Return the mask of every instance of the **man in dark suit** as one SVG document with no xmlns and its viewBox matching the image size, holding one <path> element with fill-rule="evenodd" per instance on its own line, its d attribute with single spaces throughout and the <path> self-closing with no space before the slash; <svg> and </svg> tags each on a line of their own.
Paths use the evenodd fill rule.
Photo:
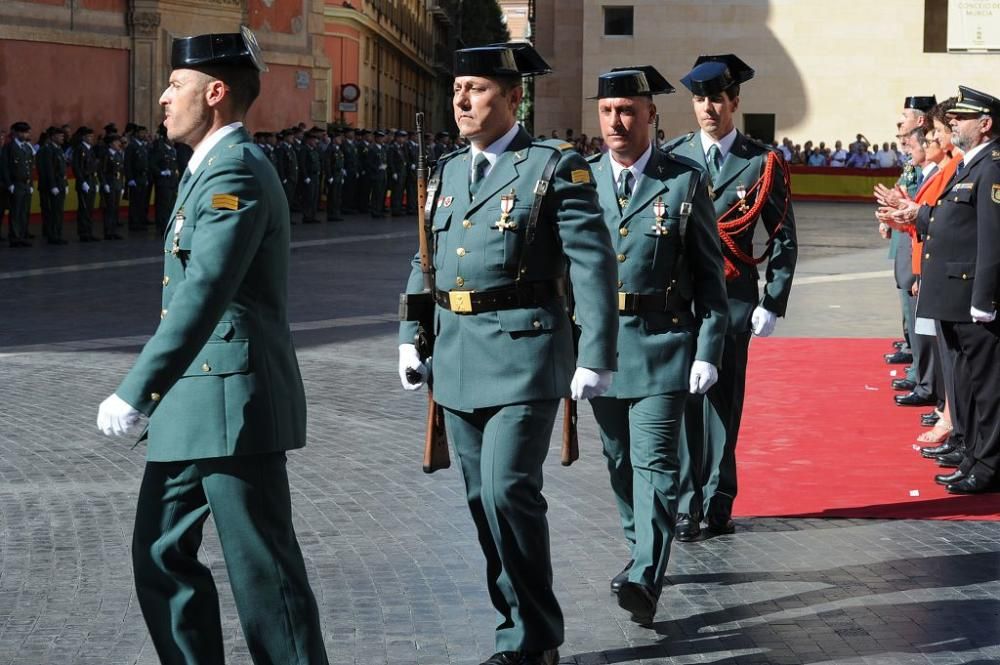
<svg viewBox="0 0 1000 665">
<path fill-rule="evenodd" d="M 966 494 L 986 491 L 997 482 L 1000 463 L 1000 334 L 1000 321 L 995 320 L 1000 299 L 1000 98 L 960 85 L 958 101 L 948 115 L 953 145 L 964 152 L 963 160 L 935 205 L 924 205 L 913 209 L 917 231 L 923 241 L 922 281 L 916 316 L 939 320 L 946 346 L 955 354 L 954 381 L 968 386 L 962 397 L 967 402 L 952 411 L 963 419 L 966 447 L 940 458 L 943 464 L 957 464 L 957 471 L 934 478 L 951 493 Z"/>
<path fill-rule="evenodd" d="M 693 110 L 701 130 L 671 140 L 664 148 L 666 152 L 685 157 L 706 168 L 723 248 L 729 303 L 729 323 L 718 381 L 703 398 L 694 395 L 687 404 L 685 430 L 689 446 L 681 446 L 682 488 L 676 537 L 683 542 L 700 536 L 699 515 L 704 515 L 711 534 L 733 533 L 732 506 L 737 493 L 736 445 L 743 409 L 750 335 L 767 336 L 772 333 L 778 316 L 784 316 L 798 252 L 786 167 L 780 155 L 769 147 L 747 137 L 736 129 L 734 118 L 740 103 L 740 85 L 753 77 L 754 71 L 733 54 L 700 56 L 682 82 L 692 93 Z M 770 236 L 764 256 L 754 257 L 753 236 L 759 220 Z M 763 296 L 758 292 L 758 262 L 767 261 L 766 280 Z"/>
<path fill-rule="evenodd" d="M 10 247 L 31 247 L 28 232 L 28 226 L 33 190 L 33 175 L 35 155 L 30 142 L 30 127 L 27 122 L 19 121 L 11 126 L 11 140 L 0 150 L 0 159 L 4 173 L 3 181 L 9 193 L 10 207 L 10 223 L 8 240 Z"/>
<path fill-rule="evenodd" d="M 255 37 L 245 27 L 241 33 L 191 37 L 173 41 L 169 86 L 161 97 L 168 137 L 195 147 L 181 184 L 165 246 L 161 323 L 116 391 L 99 406 L 98 427 L 107 434 L 123 434 L 148 415 L 148 454 L 138 501 L 132 548 L 138 600 L 161 663 L 211 665 L 225 662 L 218 596 L 210 571 L 198 559 L 204 522 L 213 515 L 251 660 L 257 663 L 327 665 L 318 613 L 292 523 L 285 451 L 305 446 L 306 404 L 286 311 L 289 255 L 289 215 L 282 185 L 266 156 L 251 140 L 241 122 L 260 91 L 260 70 L 265 69 Z"/>
</svg>

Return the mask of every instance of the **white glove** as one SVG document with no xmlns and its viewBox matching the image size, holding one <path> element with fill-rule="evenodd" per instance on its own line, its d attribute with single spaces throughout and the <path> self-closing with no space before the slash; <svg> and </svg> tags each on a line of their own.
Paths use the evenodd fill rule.
<svg viewBox="0 0 1000 665">
<path fill-rule="evenodd" d="M 82 183 L 81 188 L 84 193 L 89 193 L 90 189 L 89 185 L 86 181 Z M 13 189 L 10 190 L 13 191 Z"/>
<path fill-rule="evenodd" d="M 333 183 L 334 179 L 333 177 L 329 177 L 328 179 L 328 183 Z"/>
<path fill-rule="evenodd" d="M 397 174 L 393 174 L 393 181 L 398 180 L 398 176 Z"/>
<path fill-rule="evenodd" d="M 128 180 L 127 185 L 130 187 L 134 187 L 136 186 L 136 182 L 133 178 L 133 180 Z"/>
<path fill-rule="evenodd" d="M 399 360 L 398 369 L 400 379 L 403 389 L 412 391 L 421 388 L 426 382 L 429 372 L 427 367 L 420 359 L 416 347 L 412 344 L 399 344 Z M 420 381 L 413 383 L 407 377 L 408 370 L 417 372 L 420 376 Z"/>
<path fill-rule="evenodd" d="M 346 169 L 342 169 L 342 175 L 345 176 L 347 175 L 347 173 Z"/>
<path fill-rule="evenodd" d="M 761 337 L 767 337 L 771 335 L 775 327 L 777 316 L 772 312 L 758 305 L 754 311 L 751 318 L 751 328 L 754 334 Z"/>
<path fill-rule="evenodd" d="M 308 177 L 307 176 L 304 180 L 305 185 L 306 184 L 310 184 L 311 183 L 311 179 Z"/>
<path fill-rule="evenodd" d="M 110 193 L 111 189 L 109 184 L 105 184 L 103 187 L 104 192 L 106 193 Z"/>
<path fill-rule="evenodd" d="M 171 170 L 167 169 L 160 171 L 160 175 L 164 177 L 167 177 L 171 176 L 172 172 Z"/>
<path fill-rule="evenodd" d="M 116 395 L 113 394 L 101 403 L 97 418 L 97 427 L 106 435 L 125 435 L 138 426 L 142 417 L 141 413 Z"/>
<path fill-rule="evenodd" d="M 718 371 L 714 364 L 699 360 L 694 360 L 691 370 L 689 381 L 689 392 L 692 394 L 705 394 L 711 386 L 717 382 L 718 378 Z"/>
<path fill-rule="evenodd" d="M 57 195 L 60 193 L 60 189 L 58 187 L 54 187 L 50 189 L 50 193 L 53 195 Z"/>
<path fill-rule="evenodd" d="M 29 186 L 29 194 L 33 194 L 34 190 L 33 186 Z"/>
<path fill-rule="evenodd" d="M 996 319 L 997 311 L 988 312 L 981 311 L 974 307 L 970 307 L 970 312 L 973 322 L 984 323 L 988 323 L 992 322 Z"/>
<path fill-rule="evenodd" d="M 591 399 L 600 396 L 606 392 L 610 386 L 613 374 L 611 370 L 600 369 L 595 371 L 584 367 L 578 367 L 575 372 L 570 385 L 572 399 L 578 401 L 584 399 Z"/>
<path fill-rule="evenodd" d="M 15 189 L 15 185 L 13 184 L 11 184 L 10 186 L 9 184 L 8 191 L 11 193 L 13 193 Z"/>
<path fill-rule="evenodd" d="M 288 178 L 282 180 L 283 185 L 285 183 L 287 183 L 287 179 Z"/>
</svg>

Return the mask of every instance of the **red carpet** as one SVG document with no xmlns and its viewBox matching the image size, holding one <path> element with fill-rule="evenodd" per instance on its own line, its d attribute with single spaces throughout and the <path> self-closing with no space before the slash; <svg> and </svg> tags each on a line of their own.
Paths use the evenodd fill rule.
<svg viewBox="0 0 1000 665">
<path fill-rule="evenodd" d="M 926 429 L 919 426 L 919 415 L 931 408 L 899 407 L 893 403 L 889 371 L 904 367 L 885 365 L 882 355 L 891 350 L 889 339 L 816 339 L 778 338 L 753 340 L 750 350 L 746 401 L 738 446 L 739 492 L 734 509 L 737 516 L 769 516 L 1000 520 L 1000 492 L 969 496 L 950 495 L 932 480 L 935 473 L 949 473 L 914 450 L 916 436 Z"/>
</svg>

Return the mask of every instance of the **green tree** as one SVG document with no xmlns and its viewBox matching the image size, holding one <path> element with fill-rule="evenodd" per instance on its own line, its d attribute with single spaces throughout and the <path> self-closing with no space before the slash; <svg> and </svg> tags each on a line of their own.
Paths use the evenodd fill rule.
<svg viewBox="0 0 1000 665">
<path fill-rule="evenodd" d="M 509 41 L 510 37 L 509 31 L 503 20 L 502 10 L 496 0 L 462 0 L 460 5 L 461 9 L 461 29 L 460 38 L 463 44 L 468 47 Z"/>
</svg>

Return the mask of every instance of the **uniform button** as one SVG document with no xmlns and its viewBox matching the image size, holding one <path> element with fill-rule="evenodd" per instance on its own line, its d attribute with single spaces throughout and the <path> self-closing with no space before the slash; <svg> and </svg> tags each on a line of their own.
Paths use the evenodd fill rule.
<svg viewBox="0 0 1000 665">
<path fill-rule="evenodd" d="M 168 276 L 164 276 L 162 280 L 162 284 L 163 286 L 167 286 L 170 280 Z"/>
<path fill-rule="evenodd" d="M 622 288 L 623 286 L 623 282 L 622 280 L 618 280 L 617 282 L 617 286 L 618 288 Z"/>
<path fill-rule="evenodd" d="M 626 258 L 627 257 L 623 254 L 618 254 L 617 257 L 618 262 L 622 263 L 625 262 Z"/>
<path fill-rule="evenodd" d="M 930 254 L 928 253 L 927 252 L 924 256 L 925 259 L 929 259 L 930 258 Z"/>
<path fill-rule="evenodd" d="M 629 232 L 628 228 L 624 227 L 623 227 L 619 229 L 619 232 L 622 237 L 624 237 L 628 236 Z"/>
<path fill-rule="evenodd" d="M 167 314 L 168 310 L 166 309 L 162 309 L 160 313 L 160 318 L 163 319 Z"/>
<path fill-rule="evenodd" d="M 466 255 L 466 251 L 464 248 L 460 247 L 458 248 L 457 248 L 456 252 L 459 257 L 463 257 Z"/>
<path fill-rule="evenodd" d="M 456 278 L 455 282 L 458 287 L 460 287 L 464 286 L 465 282 L 465 280 L 460 276 Z"/>
<path fill-rule="evenodd" d="M 537 320 L 533 320 L 532 324 L 535 329 L 537 329 L 541 328 L 541 322 Z"/>
<path fill-rule="evenodd" d="M 963 280 L 966 280 L 967 278 L 967 274 L 965 273 L 963 273 L 961 277 L 962 277 Z"/>
<path fill-rule="evenodd" d="M 935 217 L 931 216 L 930 215 L 929 222 L 933 222 Z"/>
<path fill-rule="evenodd" d="M 462 222 L 463 227 L 467 229 L 472 227 L 472 222 L 467 219 Z"/>
<path fill-rule="evenodd" d="M 203 363 L 202 367 L 201 368 L 203 372 L 211 372 L 211 368 L 207 363 Z"/>
<path fill-rule="evenodd" d="M 158 393 L 154 392 L 150 394 L 150 400 L 154 402 L 156 402 L 160 401 L 161 397 L 162 396 Z"/>
</svg>

